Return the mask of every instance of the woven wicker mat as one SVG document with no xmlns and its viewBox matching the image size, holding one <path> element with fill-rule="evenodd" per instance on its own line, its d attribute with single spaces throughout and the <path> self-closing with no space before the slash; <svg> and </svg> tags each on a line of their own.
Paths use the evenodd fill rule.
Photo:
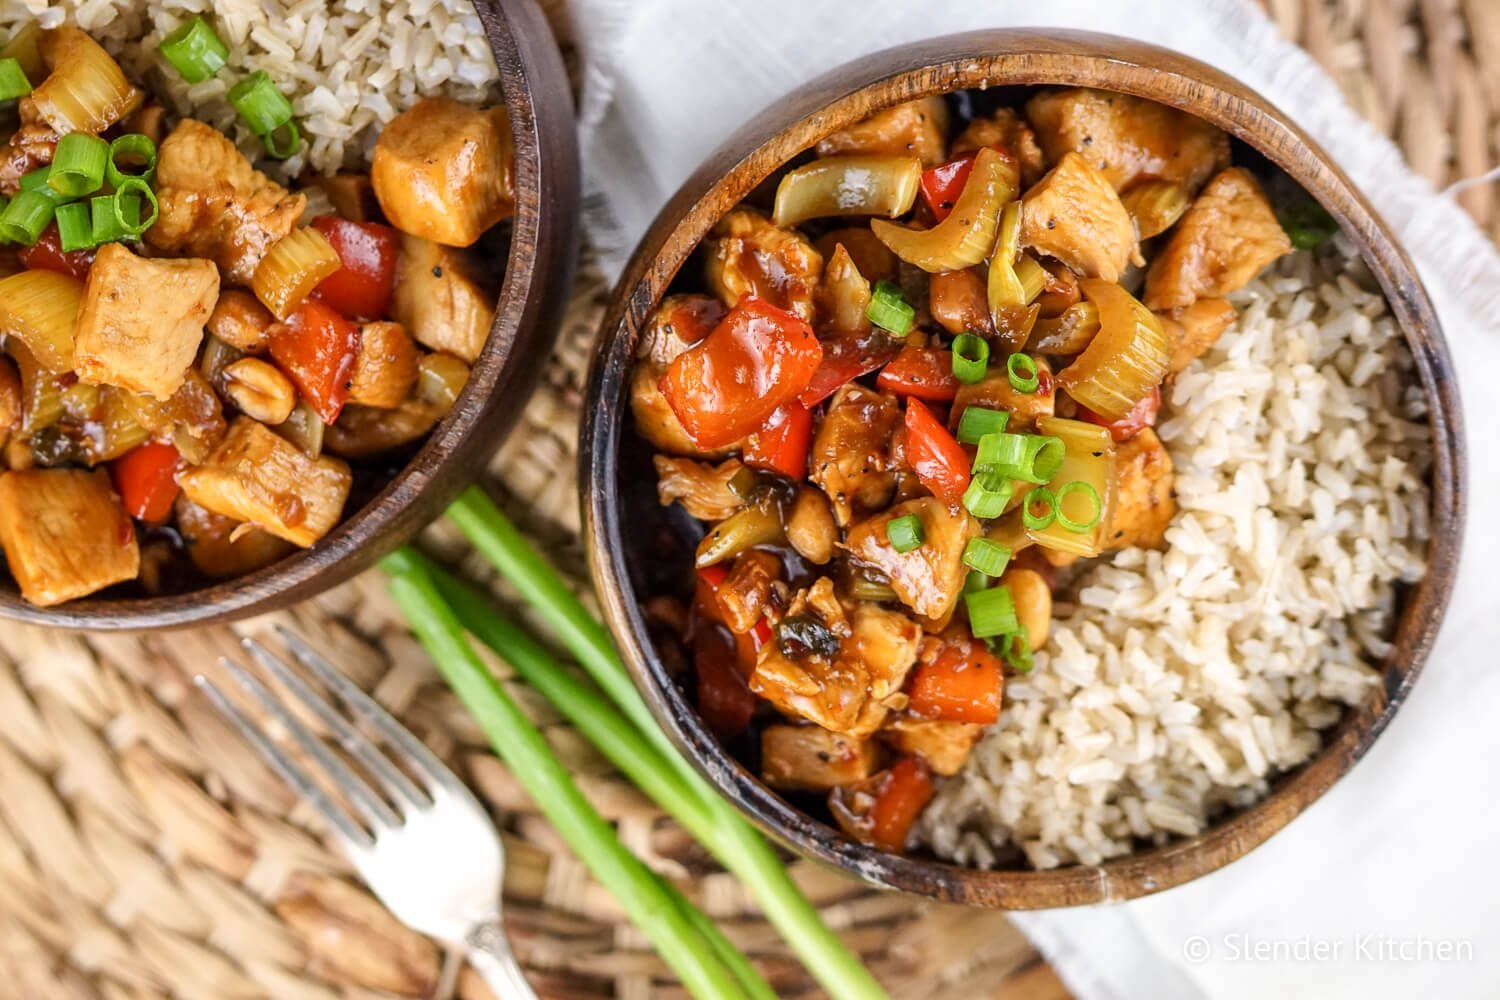
<svg viewBox="0 0 1500 1000">
<path fill-rule="evenodd" d="M 443 960 L 432 943 L 398 925 L 359 885 L 340 856 L 323 843 L 318 824 L 205 705 L 186 681 L 233 646 L 229 629 L 144 637 L 62 635 L 8 625 L 0 629 L 0 998 L 273 998 L 283 1000 L 433 996 Z M 580 1000 L 682 996 L 620 909 L 564 848 L 406 635 L 377 575 L 369 574 L 278 619 L 313 637 L 472 783 L 497 814 L 508 844 L 507 910 L 516 948 L 544 996 Z M 1500 3 L 1495 0 L 1266 0 L 1275 20 L 1331 68 L 1359 108 L 1399 138 L 1416 168 L 1440 183 L 1483 172 L 1494 164 L 1500 106 Z M 833 923 L 901 1000 L 936 997 L 1062 998 L 1067 991 L 1002 915 L 934 906 L 871 891 L 800 862 L 791 870 Z M 509 510 L 574 580 L 583 580 L 573 476 L 576 421 L 583 371 L 605 292 L 586 276 L 568 317 L 559 351 L 515 433 L 491 467 Z M 633 849 L 679 882 L 763 967 L 783 996 L 815 996 L 803 973 L 742 891 L 523 688 L 516 688 L 588 794 Z M 1476 185 L 1461 197 L 1492 233 L 1500 230 L 1493 190 Z M 427 533 L 430 544 L 463 558 L 452 531 L 439 524 Z M 478 981 L 465 973 L 457 992 L 470 1000 L 489 996 Z M 257 620 L 238 631 L 263 633 L 272 620 Z"/>
</svg>

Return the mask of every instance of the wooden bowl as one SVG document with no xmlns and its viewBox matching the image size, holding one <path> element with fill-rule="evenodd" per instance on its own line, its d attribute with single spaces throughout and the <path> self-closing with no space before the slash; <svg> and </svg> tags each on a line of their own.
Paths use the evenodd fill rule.
<svg viewBox="0 0 1500 1000">
<path fill-rule="evenodd" d="M 507 256 L 488 262 L 503 277 L 494 324 L 462 395 L 412 459 L 370 500 L 317 544 L 259 571 L 196 590 L 162 597 L 83 599 L 50 609 L 25 604 L 7 576 L 0 588 L 0 616 L 44 625 L 93 630 L 142 630 L 228 621 L 288 606 L 345 581 L 406 541 L 437 516 L 474 480 L 514 423 L 555 340 L 577 253 L 578 169 L 575 129 L 568 78 L 550 30 L 534 0 L 476 0 L 475 6 L 496 56 L 514 141 L 516 204 Z"/>
<path fill-rule="evenodd" d="M 610 626 L 640 689 L 674 742 L 709 780 L 765 831 L 786 846 L 880 886 L 978 906 L 1023 909 L 1097 903 L 1149 894 L 1188 881 L 1239 858 L 1283 827 L 1350 769 L 1385 727 L 1419 675 L 1443 615 L 1455 573 L 1463 523 L 1465 463 L 1461 417 L 1451 362 L 1432 307 L 1411 263 L 1372 207 L 1324 152 L 1280 112 L 1240 83 L 1195 60 L 1140 42 L 1083 32 L 999 30 L 954 35 L 901 47 L 854 61 L 804 86 L 747 124 L 688 180 L 658 216 L 626 269 L 606 318 L 590 378 L 582 437 L 582 499 L 592 571 Z M 1250 808 L 1222 818 L 1201 835 L 1099 864 L 1046 870 L 977 870 L 871 849 L 793 807 L 732 758 L 707 729 L 654 648 L 640 608 L 646 578 L 661 571 L 641 549 L 650 536 L 651 477 L 638 464 L 627 405 L 628 374 L 639 333 L 667 286 L 712 225 L 770 175 L 823 136 L 896 102 L 970 88 L 1039 84 L 1083 85 L 1141 96 L 1195 113 L 1260 151 L 1320 200 L 1358 244 L 1404 330 L 1430 407 L 1433 441 L 1432 530 L 1426 577 L 1405 594 L 1392 654 L 1383 666 L 1384 684 L 1326 735 L 1325 748 L 1310 762 L 1276 781 L 1269 795 Z"/>
</svg>

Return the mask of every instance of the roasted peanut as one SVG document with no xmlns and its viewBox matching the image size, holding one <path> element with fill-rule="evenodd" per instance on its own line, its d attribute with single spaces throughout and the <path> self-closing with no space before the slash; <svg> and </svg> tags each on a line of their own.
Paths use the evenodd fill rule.
<svg viewBox="0 0 1500 1000">
<path fill-rule="evenodd" d="M 1050 589 L 1044 577 L 1034 570 L 1021 568 L 1010 568 L 1001 576 L 1000 583 L 1008 587 L 1011 594 L 1017 619 L 1025 629 L 1031 648 L 1036 649 L 1044 645 L 1049 635 L 1052 606 L 1052 597 Z"/>
<path fill-rule="evenodd" d="M 206 324 L 208 331 L 228 345 L 249 352 L 257 352 L 266 345 L 274 318 L 253 294 L 245 290 L 230 288 L 222 292 Z"/>
<path fill-rule="evenodd" d="M 296 391 L 290 380 L 271 364 L 256 358 L 244 358 L 223 368 L 227 396 L 244 414 L 267 425 L 281 424 L 289 417 L 296 402 Z"/>
<path fill-rule="evenodd" d="M 389 409 L 399 406 L 408 395 L 417 378 L 420 352 L 401 325 L 393 322 L 382 321 L 362 324 L 359 346 L 347 401 L 359 405 Z"/>
<path fill-rule="evenodd" d="M 830 504 L 822 490 L 800 487 L 788 518 L 787 531 L 788 541 L 796 551 L 810 562 L 820 565 L 827 563 L 832 557 L 837 537 L 837 533 Z"/>
</svg>

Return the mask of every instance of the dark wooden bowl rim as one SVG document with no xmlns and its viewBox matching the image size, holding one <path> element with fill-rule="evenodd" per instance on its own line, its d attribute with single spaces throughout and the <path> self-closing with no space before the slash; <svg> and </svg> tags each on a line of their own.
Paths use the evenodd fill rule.
<svg viewBox="0 0 1500 1000">
<path fill-rule="evenodd" d="M 1465 461 L 1461 413 L 1452 363 L 1431 304 L 1407 256 L 1371 206 L 1321 149 L 1286 117 L 1246 87 L 1203 63 L 1146 43 L 1094 33 L 1019 29 L 964 33 L 907 45 L 856 60 L 800 88 L 751 121 L 704 163 L 663 209 L 626 269 L 605 318 L 586 397 L 581 460 L 581 496 L 593 578 L 614 635 L 640 689 L 669 735 L 700 771 L 762 829 L 789 848 L 857 875 L 874 885 L 977 906 L 1023 909 L 1098 903 L 1142 896 L 1186 882 L 1239 858 L 1283 827 L 1354 765 L 1390 721 L 1422 669 L 1445 610 L 1455 574 L 1464 522 Z M 1432 528 L 1427 575 L 1408 594 L 1382 685 L 1366 703 L 1347 712 L 1316 758 L 1276 782 L 1267 798 L 1210 826 L 1203 834 L 1092 866 L 1079 865 L 1044 871 L 971 869 L 870 848 L 794 809 L 722 750 L 653 650 L 627 571 L 616 470 L 622 431 L 628 424 L 625 397 L 629 366 L 642 324 L 689 254 L 720 216 L 792 157 L 825 135 L 886 106 L 921 96 L 992 85 L 1082 84 L 1151 98 L 1197 114 L 1261 151 L 1317 197 L 1357 242 L 1406 334 L 1430 408 L 1433 439 Z"/>
<path fill-rule="evenodd" d="M 556 335 L 570 283 L 577 250 L 578 167 L 571 95 L 562 60 L 543 15 L 533 0 L 476 0 L 475 6 L 496 55 L 504 101 L 509 114 L 515 150 L 516 211 L 493 327 L 462 395 L 413 459 L 371 500 L 316 545 L 251 574 L 178 595 L 124 599 L 82 599 L 49 610 L 24 603 L 9 580 L 0 592 L 0 616 L 42 625 L 91 630 L 147 630 L 233 620 L 285 607 L 342 583 L 400 545 L 438 516 L 479 473 L 513 424 L 534 385 Z"/>
</svg>

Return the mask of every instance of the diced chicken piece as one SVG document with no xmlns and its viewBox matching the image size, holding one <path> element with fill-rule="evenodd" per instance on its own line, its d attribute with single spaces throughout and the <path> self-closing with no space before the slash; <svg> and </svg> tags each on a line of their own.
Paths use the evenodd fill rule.
<svg viewBox="0 0 1500 1000">
<path fill-rule="evenodd" d="M 782 561 L 771 553 L 760 550 L 751 550 L 738 556 L 728 574 L 716 591 L 717 602 L 725 618 L 725 624 L 736 634 L 748 633 L 763 618 L 771 606 L 776 585 L 782 578 Z"/>
<path fill-rule="evenodd" d="M 922 497 L 899 504 L 854 526 L 848 533 L 845 548 L 856 563 L 876 570 L 887 579 L 900 600 L 915 613 L 931 623 L 941 623 L 953 612 L 967 575 L 962 556 L 966 543 L 980 533 L 979 523 L 963 509 L 954 511 L 934 497 Z M 909 515 L 917 516 L 923 528 L 923 543 L 909 552 L 898 552 L 887 539 L 887 526 L 892 520 Z"/>
<path fill-rule="evenodd" d="M 867 778 L 875 769 L 877 748 L 872 741 L 830 732 L 818 726 L 777 724 L 765 727 L 761 735 L 761 766 L 763 779 L 772 787 L 789 790 L 825 791 Z"/>
<path fill-rule="evenodd" d="M 268 566 L 294 551 L 295 546 L 270 534 L 200 507 L 185 496 L 179 496 L 174 508 L 175 525 L 183 538 L 187 552 L 195 567 L 206 576 L 221 579 L 238 577 Z"/>
<path fill-rule="evenodd" d="M 933 273 L 929 280 L 929 311 L 935 321 L 947 331 L 955 336 L 967 332 L 988 336 L 993 333 L 993 325 L 988 306 L 985 280 L 974 267 L 958 270 Z"/>
<path fill-rule="evenodd" d="M 36 469 L 0 474 L 0 547 L 25 600 L 45 608 L 84 596 L 113 584 L 134 579 L 139 571 L 140 555 L 133 523 L 113 491 L 107 472 L 58 469 Z"/>
<path fill-rule="evenodd" d="M 1138 251 L 1134 223 L 1110 182 L 1082 155 L 1068 152 L 1044 178 L 1028 190 L 1023 199 L 1021 244 L 1057 259 L 1081 275 L 1117 282 Z"/>
<path fill-rule="evenodd" d="M 964 410 L 971 406 L 1007 411 L 1010 415 L 1006 429 L 1011 432 L 1033 430 L 1038 417 L 1054 415 L 1056 390 L 1049 363 L 1042 357 L 1034 358 L 1038 373 L 1038 386 L 1036 392 L 1024 393 L 1011 385 L 1007 371 L 1003 367 L 993 370 L 978 382 L 960 385 L 951 410 L 950 427 L 955 430 Z"/>
<path fill-rule="evenodd" d="M 467 256 L 459 251 L 416 236 L 404 235 L 391 307 L 391 317 L 402 325 L 409 335 L 428 348 L 453 354 L 472 365 L 482 351 L 494 319 L 495 304 L 472 276 Z"/>
<path fill-rule="evenodd" d="M 905 715 L 893 717 L 877 735 L 880 740 L 906 756 L 920 756 L 934 773 L 947 776 L 957 774 L 984 733 L 985 726 L 970 723 L 927 720 Z"/>
<path fill-rule="evenodd" d="M 45 166 L 51 162 L 58 139 L 58 134 L 43 122 L 22 123 L 0 152 L 0 194 L 13 195 L 19 190 L 19 181 L 23 175 Z"/>
<path fill-rule="evenodd" d="M 661 506 L 669 506 L 674 502 L 680 503 L 688 514 L 700 520 L 717 522 L 726 519 L 744 506 L 744 500 L 730 489 L 729 483 L 744 467 L 740 460 L 731 458 L 715 466 L 687 459 L 657 454 L 652 457 L 658 477 L 657 493 Z"/>
<path fill-rule="evenodd" d="M 1081 88 L 1042 91 L 1027 102 L 1025 112 L 1048 159 L 1054 163 L 1070 152 L 1082 153 L 1118 191 L 1143 178 L 1156 178 L 1179 183 L 1194 193 L 1209 177 L 1230 164 L 1229 138 L 1216 127 L 1192 115 L 1156 102 L 1118 93 Z"/>
<path fill-rule="evenodd" d="M 738 448 L 738 442 L 721 449 L 705 451 L 692 440 L 661 392 L 659 383 L 669 364 L 690 347 L 707 336 L 727 311 L 715 298 L 705 295 L 672 295 L 663 300 L 651 317 L 642 335 L 631 377 L 630 404 L 638 432 L 659 450 L 673 454 L 705 458 L 723 455 Z"/>
<path fill-rule="evenodd" d="M 124 134 L 143 134 L 158 146 L 162 142 L 165 132 L 166 109 L 162 105 L 153 102 L 142 105 L 123 120 L 121 127 Z"/>
<path fill-rule="evenodd" d="M 851 383 L 835 393 L 814 438 L 810 453 L 810 478 L 830 498 L 837 523 L 845 527 L 863 512 L 880 508 L 890 499 L 896 484 L 892 446 L 893 437 L 902 420 L 901 407 L 894 396 Z"/>
<path fill-rule="evenodd" d="M 148 245 L 177 254 L 208 258 L 218 265 L 226 283 L 248 286 L 264 254 L 295 227 L 306 206 L 305 195 L 291 194 L 253 167 L 228 138 L 213 128 L 192 119 L 183 119 L 160 146 L 155 184 L 160 210 L 157 222 L 145 234 Z"/>
<path fill-rule="evenodd" d="M 1269 264 L 1292 251 L 1292 245 L 1255 177 L 1243 168 L 1229 168 L 1213 178 L 1174 228 L 1164 249 L 1154 258 L 1148 271 L 1143 302 L 1150 310 L 1163 311 L 1190 305 L 1197 299 L 1223 297 L 1247 285 Z"/>
<path fill-rule="evenodd" d="M 1236 319 L 1236 312 L 1232 304 L 1222 298 L 1199 299 L 1189 305 L 1157 314 L 1166 335 L 1169 353 L 1168 372 L 1173 375 L 1179 373 L 1216 343 L 1220 336 Z"/>
<path fill-rule="evenodd" d="M 951 151 L 954 155 L 989 147 L 1000 147 L 1017 160 L 1021 170 L 1022 187 L 1030 187 L 1045 173 L 1047 160 L 1032 128 L 1013 108 L 1001 108 L 989 116 L 972 120 L 954 141 Z"/>
<path fill-rule="evenodd" d="M 735 209 L 721 220 L 707 241 L 707 282 L 710 289 L 726 307 L 733 308 L 744 295 L 752 295 L 795 314 L 809 324 L 814 323 L 814 295 L 822 276 L 824 261 L 815 248 L 798 233 L 777 227 L 764 214 L 748 209 Z"/>
<path fill-rule="evenodd" d="M 165 402 L 140 394 L 126 395 L 125 401 L 137 423 L 155 437 L 169 437 L 186 462 L 193 464 L 203 461 L 211 449 L 223 439 L 227 427 L 219 397 L 203 375 L 195 368 L 189 368 L 182 386 Z"/>
<path fill-rule="evenodd" d="M 227 437 L 209 456 L 205 463 L 179 475 L 179 483 L 190 500 L 215 513 L 249 524 L 306 549 L 337 525 L 353 480 L 347 463 L 333 457 L 309 458 L 298 447 L 256 421 L 241 416 L 230 427 Z"/>
<path fill-rule="evenodd" d="M 514 168 L 511 132 L 504 107 L 483 109 L 446 97 L 428 97 L 389 122 L 381 132 L 372 156 L 370 176 L 380 206 L 391 224 L 406 233 L 449 246 L 470 247 L 487 229 L 514 213 Z"/>
<path fill-rule="evenodd" d="M 380 321 L 362 324 L 358 351 L 348 393 L 348 403 L 377 408 L 390 409 L 397 407 L 406 399 L 417 379 L 421 354 L 400 323 Z"/>
<path fill-rule="evenodd" d="M 1163 544 L 1165 531 L 1176 511 L 1173 468 L 1170 456 L 1153 429 L 1145 428 L 1126 441 L 1117 443 L 1115 504 L 1106 540 L 1106 550 L 1114 550 L 1132 547 L 1155 548 Z"/>
<path fill-rule="evenodd" d="M 925 168 L 944 162 L 948 116 L 946 104 L 941 98 L 936 96 L 896 105 L 821 139 L 816 148 L 818 155 L 863 154 L 917 155 Z"/>
<path fill-rule="evenodd" d="M 431 431 L 446 412 L 442 407 L 419 399 L 407 399 L 391 410 L 354 405 L 345 406 L 337 421 L 324 429 L 324 444 L 328 451 L 349 459 L 362 460 L 386 453 L 411 443 Z"/>
<path fill-rule="evenodd" d="M 221 341 L 243 352 L 256 353 L 265 348 L 275 318 L 253 293 L 241 289 L 229 288 L 222 291 L 206 324 L 209 332 Z"/>
<path fill-rule="evenodd" d="M 121 244 L 113 243 L 100 247 L 86 283 L 75 334 L 73 367 L 82 381 L 112 385 L 166 400 L 183 385 L 203 338 L 204 328 L 219 294 L 218 272 L 211 261 L 137 257 Z"/>
</svg>

